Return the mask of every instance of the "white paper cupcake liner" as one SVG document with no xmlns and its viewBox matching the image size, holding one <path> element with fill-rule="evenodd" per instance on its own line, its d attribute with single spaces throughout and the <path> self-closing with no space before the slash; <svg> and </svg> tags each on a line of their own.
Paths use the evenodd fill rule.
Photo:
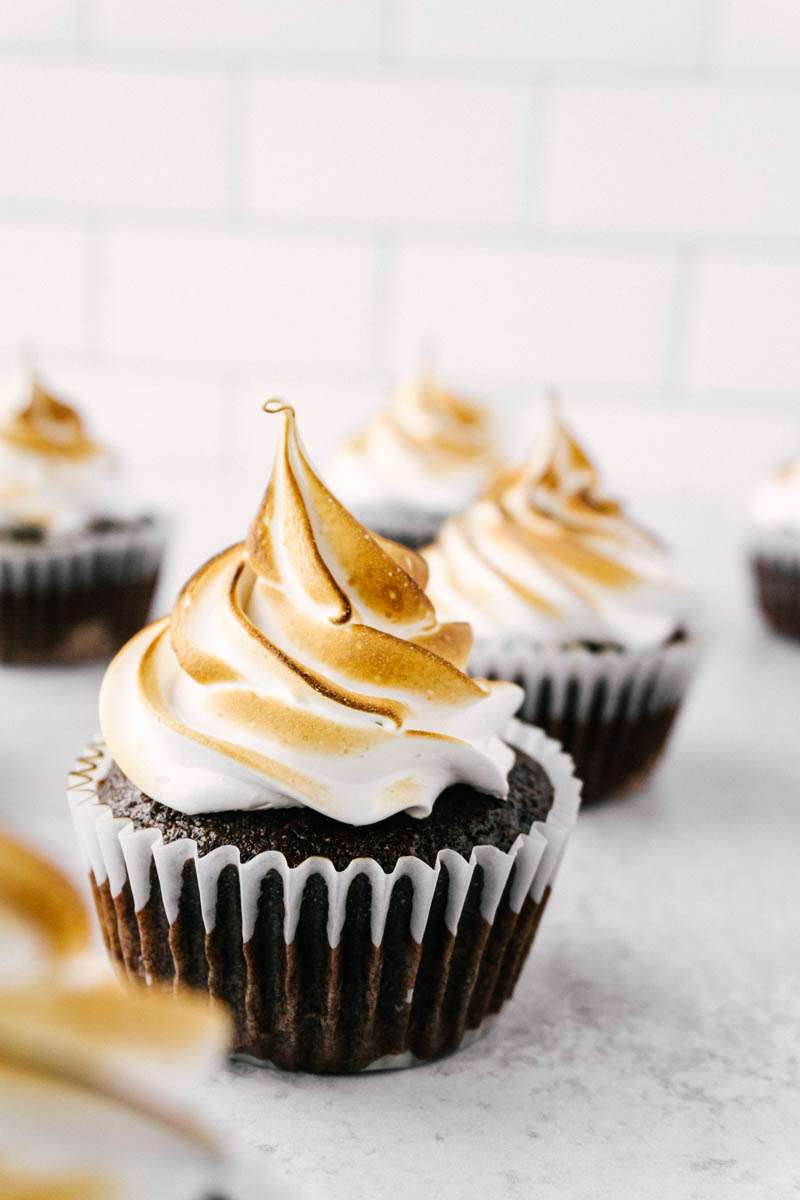
<svg viewBox="0 0 800 1200">
<path fill-rule="evenodd" d="M 76 586 L 87 586 L 98 580 L 121 582 L 152 572 L 160 563 L 167 533 L 166 524 L 162 519 L 153 518 L 146 524 L 132 524 L 128 527 L 103 533 L 82 532 L 59 541 L 30 544 L 0 541 L 0 589 L 29 590 L 71 589 Z"/>
<path fill-rule="evenodd" d="M 606 649 L 594 652 L 584 647 L 542 647 L 522 638 L 475 641 L 469 665 L 471 675 L 514 681 L 524 688 L 525 698 L 519 716 L 559 739 L 575 761 L 576 774 L 582 779 L 584 801 L 596 799 L 627 787 L 643 778 L 658 757 L 699 659 L 700 643 L 693 635 L 657 648 L 639 651 Z"/>
<path fill-rule="evenodd" d="M 487 844 L 475 847 L 468 860 L 451 848 L 440 851 L 434 867 L 415 857 L 402 857 L 389 873 L 372 859 L 358 859 L 339 872 L 328 859 L 311 858 L 292 868 L 280 852 L 267 851 L 244 863 L 233 845 L 200 856 L 195 840 L 181 839 L 165 844 L 159 830 L 137 828 L 98 801 L 98 786 L 110 767 L 107 752 L 99 741 L 86 749 L 70 777 L 68 798 L 110 951 L 125 969 L 148 978 L 166 972 L 178 978 L 205 973 L 210 991 L 235 996 L 239 1052 L 280 1065 L 316 1070 L 356 1070 L 371 1065 L 403 1065 L 451 1051 L 511 994 L 557 872 L 581 800 L 570 758 L 542 731 L 513 720 L 505 736 L 510 743 L 540 762 L 554 786 L 554 800 L 546 821 L 538 821 L 505 852 Z M 309 1046 L 297 1016 L 307 991 L 318 992 L 314 1045 Z M 181 964 L 181 946 L 192 944 L 194 957 Z M 356 972 L 364 986 L 352 987 Z M 264 1025 L 266 1008 L 275 1018 Z M 370 886 L 365 899 L 363 875 Z"/>
<path fill-rule="evenodd" d="M 800 530 L 796 535 L 786 531 L 753 530 L 750 535 L 748 549 L 757 600 L 765 620 L 774 631 L 796 639 L 800 639 Z"/>
</svg>

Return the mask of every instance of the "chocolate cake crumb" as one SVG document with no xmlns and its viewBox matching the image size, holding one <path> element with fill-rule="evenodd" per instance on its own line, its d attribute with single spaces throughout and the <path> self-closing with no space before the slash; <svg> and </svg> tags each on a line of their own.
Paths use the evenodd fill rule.
<svg viewBox="0 0 800 1200">
<path fill-rule="evenodd" d="M 99 790 L 100 801 L 110 807 L 116 817 L 128 817 L 136 828 L 159 828 L 166 843 L 185 837 L 196 841 L 201 856 L 224 845 L 236 845 L 244 862 L 267 850 L 281 851 L 291 867 L 313 856 L 328 858 L 339 871 L 356 858 L 373 858 L 387 871 L 391 871 L 399 858 L 410 854 L 433 866 L 439 849 L 450 848 L 468 858 L 474 846 L 488 843 L 506 852 L 520 833 L 528 833 L 534 821 L 545 819 L 553 803 L 553 784 L 540 764 L 518 749 L 509 778 L 509 797 L 496 799 L 465 784 L 452 785 L 437 798 L 430 817 L 418 819 L 402 813 L 368 826 L 350 826 L 305 807 L 223 812 L 186 815 L 145 796 L 114 763 Z"/>
</svg>

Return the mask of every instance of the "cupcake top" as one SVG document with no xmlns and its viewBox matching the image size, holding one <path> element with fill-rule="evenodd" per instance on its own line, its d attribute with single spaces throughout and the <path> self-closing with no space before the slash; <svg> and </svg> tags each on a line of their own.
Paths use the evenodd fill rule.
<svg viewBox="0 0 800 1200">
<path fill-rule="evenodd" d="M 495 439 L 490 416 L 484 408 L 445 389 L 427 372 L 421 372 L 415 379 L 397 389 L 385 410 L 336 453 L 329 466 L 328 477 L 332 487 L 351 505 L 396 504 L 425 512 L 454 513 L 477 495 L 496 465 Z"/>
<path fill-rule="evenodd" d="M 192 994 L 174 995 L 173 990 L 121 989 L 111 978 L 107 966 L 89 951 L 89 925 L 82 903 L 68 879 L 9 835 L 0 832 L 0 1195 L 14 1197 L 43 1196 L 87 1200 L 160 1196 L 166 1179 L 173 1200 L 198 1200 L 223 1156 L 212 1135 L 193 1118 L 187 1098 L 212 1060 L 222 1054 L 227 1041 L 227 1025 L 220 1014 Z"/>
<path fill-rule="evenodd" d="M 428 815 L 439 793 L 461 780 L 493 795 L 504 796 L 514 752 L 498 737 L 522 699 L 517 686 L 469 678 L 464 670 L 471 648 L 471 632 L 463 622 L 441 624 L 424 590 L 428 571 L 419 555 L 369 532 L 339 503 L 316 474 L 297 435 L 293 409 L 274 403 L 266 408 L 282 413 L 283 426 L 270 483 L 244 543 L 234 545 L 206 563 L 184 587 L 171 616 L 143 630 L 112 660 L 101 689 L 99 720 L 110 752 L 127 777 L 148 796 L 184 813 L 304 806 L 351 825 L 371 824 L 403 810 L 419 817 Z"/>
<path fill-rule="evenodd" d="M 800 537 L 800 458 L 785 464 L 761 485 L 756 494 L 752 508 L 753 522 L 760 528 L 770 532 L 785 533 Z"/>
<path fill-rule="evenodd" d="M 95 518 L 116 515 L 121 511 L 115 458 L 90 438 L 80 417 L 74 409 L 51 395 L 29 368 L 20 366 L 0 392 L 0 529 L 35 528 L 50 534 L 68 533 L 87 527 Z"/>
<path fill-rule="evenodd" d="M 545 429 L 524 466 L 499 472 L 478 501 L 444 525 L 435 543 L 423 552 L 430 567 L 429 593 L 442 617 L 468 619 L 477 637 L 523 637 L 548 645 L 584 643 L 644 649 L 665 643 L 684 626 L 690 601 L 670 581 L 666 551 L 659 542 L 627 518 L 619 504 L 602 493 L 595 468 L 561 420 L 556 405 L 552 403 Z"/>
</svg>

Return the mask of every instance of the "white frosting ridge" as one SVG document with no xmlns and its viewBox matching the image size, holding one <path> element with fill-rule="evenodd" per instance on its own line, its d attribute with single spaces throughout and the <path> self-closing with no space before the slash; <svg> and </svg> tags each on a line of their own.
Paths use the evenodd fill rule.
<svg viewBox="0 0 800 1200">
<path fill-rule="evenodd" d="M 484 408 L 445 389 L 425 372 L 397 389 L 385 410 L 376 416 L 363 431 L 339 449 L 330 462 L 326 476 L 331 487 L 349 505 L 395 504 L 426 512 L 455 513 L 478 494 L 497 463 L 495 439 L 489 414 Z"/>
<path fill-rule="evenodd" d="M 60 535 L 82 529 L 98 516 L 127 516 L 128 506 L 121 502 L 118 464 L 114 456 L 89 438 L 79 416 L 71 407 L 56 399 L 45 390 L 30 369 L 20 366 L 0 392 L 0 526 L 33 525 Z"/>
<path fill-rule="evenodd" d="M 422 818 L 447 786 L 460 780 L 495 795 L 505 795 L 513 753 L 498 735 L 523 698 L 516 686 L 471 679 L 463 672 L 471 646 L 470 630 L 462 623 L 441 624 L 424 590 L 427 571 L 420 557 L 365 530 L 331 494 L 314 471 L 297 436 L 293 411 L 283 406 L 283 429 L 270 482 L 246 543 L 233 546 L 204 565 L 184 588 L 171 616 L 141 631 L 110 664 L 101 689 L 100 718 L 105 741 L 123 772 L 148 796 L 184 813 L 305 805 L 352 826 L 375 822 L 403 810 Z"/>
<path fill-rule="evenodd" d="M 688 597 L 674 587 L 669 577 L 667 555 L 661 544 L 626 518 L 619 505 L 601 494 L 595 469 L 560 420 L 553 404 L 545 429 L 529 461 L 522 468 L 500 472 L 477 502 L 444 525 L 435 543 L 423 552 L 430 569 L 429 594 L 443 618 L 469 620 L 477 639 L 522 635 L 546 645 L 580 642 L 614 643 L 631 649 L 662 645 L 686 622 L 691 606 Z"/>
</svg>

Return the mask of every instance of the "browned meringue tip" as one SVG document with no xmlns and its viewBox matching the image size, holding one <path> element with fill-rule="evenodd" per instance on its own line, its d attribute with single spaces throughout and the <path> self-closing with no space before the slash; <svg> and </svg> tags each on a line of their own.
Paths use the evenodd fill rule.
<svg viewBox="0 0 800 1200">
<path fill-rule="evenodd" d="M 89 942 L 90 927 L 86 911 L 79 894 L 73 885 L 63 873 L 15 837 L 0 830 L 0 907 L 9 909 L 27 923 L 38 930 L 48 943 L 53 953 L 60 957 L 77 953 L 85 949 Z"/>
<path fill-rule="evenodd" d="M 98 454 L 102 448 L 88 435 L 83 419 L 77 410 L 65 402 L 56 398 L 31 371 L 27 399 L 20 409 L 5 419 L 0 430 L 0 437 L 22 450 L 53 458 L 79 461 Z"/>
<path fill-rule="evenodd" d="M 262 405 L 262 411 L 271 415 L 285 413 L 289 415 L 292 419 L 296 418 L 295 408 L 279 397 L 274 397 L 265 401 Z"/>
</svg>

